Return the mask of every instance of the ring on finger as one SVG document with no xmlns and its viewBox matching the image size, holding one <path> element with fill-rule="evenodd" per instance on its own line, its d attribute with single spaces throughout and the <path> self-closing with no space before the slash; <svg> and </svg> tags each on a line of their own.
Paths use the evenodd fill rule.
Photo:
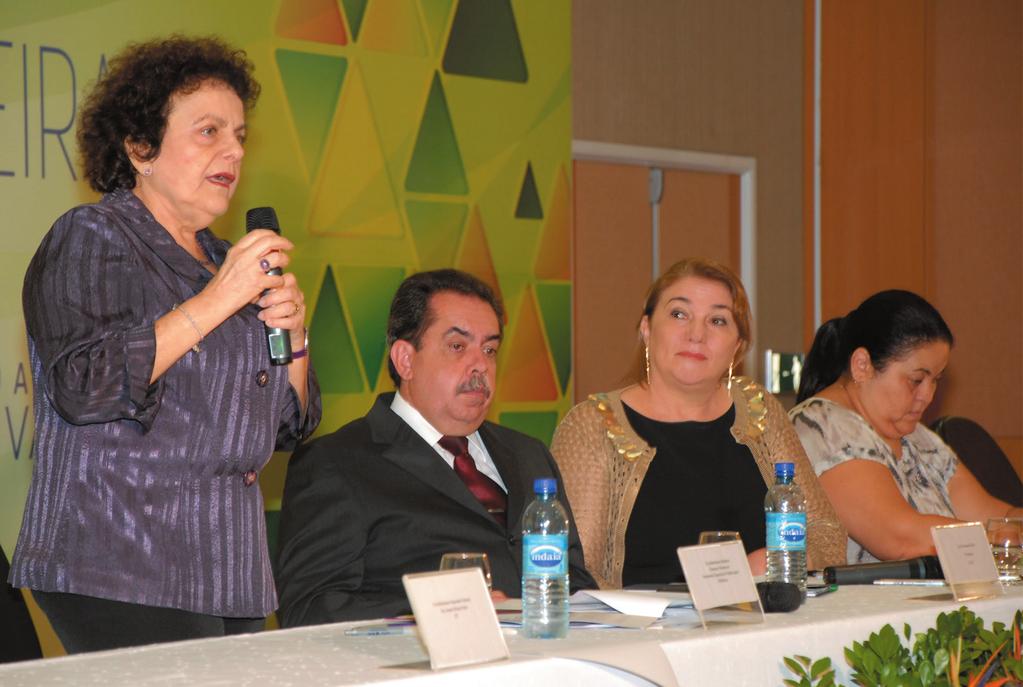
<svg viewBox="0 0 1023 687">
<path fill-rule="evenodd" d="M 294 316 L 299 314 L 301 308 L 299 304 L 296 302 L 294 302 L 294 310 L 292 314 Z"/>
<path fill-rule="evenodd" d="M 260 268 L 265 272 L 270 270 L 270 265 L 269 261 L 265 258 L 261 258 L 259 262 Z"/>
</svg>

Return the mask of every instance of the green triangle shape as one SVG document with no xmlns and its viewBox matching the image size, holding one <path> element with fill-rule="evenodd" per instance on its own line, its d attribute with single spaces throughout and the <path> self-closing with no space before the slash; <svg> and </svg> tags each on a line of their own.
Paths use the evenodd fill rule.
<svg viewBox="0 0 1023 687">
<path fill-rule="evenodd" d="M 543 213 L 531 165 L 531 163 L 527 163 L 526 173 L 521 187 L 517 206 L 514 217 L 526 219 L 543 219 Z"/>
<path fill-rule="evenodd" d="M 359 367 L 355 350 L 345 317 L 344 310 L 331 268 L 328 266 L 318 296 L 310 328 L 310 349 L 314 351 L 316 375 L 323 393 L 356 393 L 364 391 L 364 385 L 359 373 Z"/>
<path fill-rule="evenodd" d="M 314 173 L 325 145 L 343 81 L 347 70 L 347 60 L 343 58 L 279 49 L 276 53 L 276 59 L 299 142 L 310 176 Z"/>
<path fill-rule="evenodd" d="M 345 267 L 340 270 L 341 283 L 349 308 L 351 319 L 367 378 L 373 386 L 379 377 L 387 346 L 386 341 L 387 322 L 392 299 L 405 275 L 404 269 L 400 267 Z"/>
<path fill-rule="evenodd" d="M 499 417 L 499 425 L 516 430 L 540 440 L 549 447 L 557 424 L 558 415 L 557 411 L 537 411 L 533 412 L 502 412 Z"/>
<path fill-rule="evenodd" d="M 455 263 L 456 254 L 467 214 L 467 205 L 459 203 L 447 203 L 416 201 L 408 201 L 406 205 L 409 222 L 419 260 L 419 270 L 429 270 L 450 267 Z"/>
<path fill-rule="evenodd" d="M 446 99 L 439 75 L 435 72 L 421 122 L 406 179 L 405 185 L 406 191 L 455 195 L 468 194 L 468 186 Z"/>
<path fill-rule="evenodd" d="M 353 41 L 357 40 L 365 13 L 368 0 L 342 0 L 342 1 L 348 21 Z"/>
<path fill-rule="evenodd" d="M 441 43 L 444 37 L 444 32 L 447 27 L 447 22 L 453 0 L 420 0 L 424 19 L 430 39 L 433 53 L 439 53 Z"/>
<path fill-rule="evenodd" d="M 571 285 L 566 283 L 540 283 L 535 284 L 535 290 L 543 321 L 552 358 L 554 362 L 562 393 L 565 393 L 571 372 Z"/>
<path fill-rule="evenodd" d="M 527 82 L 528 74 L 513 11 L 509 0 L 460 0 L 452 25 L 443 61 L 443 70 L 449 73 L 522 83 Z"/>
</svg>

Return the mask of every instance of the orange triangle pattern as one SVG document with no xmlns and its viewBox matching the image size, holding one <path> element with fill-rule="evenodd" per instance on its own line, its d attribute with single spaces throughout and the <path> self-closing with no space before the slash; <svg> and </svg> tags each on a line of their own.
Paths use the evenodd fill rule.
<svg viewBox="0 0 1023 687">
<path fill-rule="evenodd" d="M 562 165 L 556 177 L 553 194 L 548 206 L 548 213 L 534 270 L 538 279 L 547 280 L 570 280 L 571 220 L 571 200 L 570 187 L 565 169 Z"/>
<path fill-rule="evenodd" d="M 461 253 L 457 264 L 458 268 L 475 276 L 483 281 L 493 289 L 496 296 L 503 302 L 495 269 L 486 237 L 480 212 L 478 206 L 474 206 L 469 221 L 462 244 Z"/>
<path fill-rule="evenodd" d="M 502 363 L 502 375 L 497 388 L 501 402 L 532 401 L 553 401 L 558 399 L 558 388 L 549 356 L 532 288 L 526 288 L 515 324 L 515 328 Z"/>
<path fill-rule="evenodd" d="M 414 0 L 375 0 L 367 6 L 359 36 L 359 42 L 362 47 L 373 50 L 416 56 L 425 56 L 427 51 L 425 38 L 420 23 L 419 12 Z"/>
<path fill-rule="evenodd" d="M 343 21 L 336 0 L 306 0 L 302 2 L 283 2 L 277 20 L 276 33 L 284 37 L 340 45 L 346 45 L 348 41 Z"/>
</svg>

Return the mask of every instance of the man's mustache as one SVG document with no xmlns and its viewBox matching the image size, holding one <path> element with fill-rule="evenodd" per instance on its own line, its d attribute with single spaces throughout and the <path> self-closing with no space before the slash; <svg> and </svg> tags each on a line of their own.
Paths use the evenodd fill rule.
<svg viewBox="0 0 1023 687">
<path fill-rule="evenodd" d="M 486 398 L 489 398 L 491 391 L 489 385 L 485 376 L 477 373 L 472 375 L 468 380 L 457 387 L 457 393 L 476 392 L 482 392 Z"/>
</svg>

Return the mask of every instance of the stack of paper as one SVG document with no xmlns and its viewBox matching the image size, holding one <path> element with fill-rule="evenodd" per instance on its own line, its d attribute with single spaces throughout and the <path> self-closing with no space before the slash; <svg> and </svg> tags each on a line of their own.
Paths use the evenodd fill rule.
<svg viewBox="0 0 1023 687">
<path fill-rule="evenodd" d="M 583 590 L 573 595 L 570 600 L 570 618 L 602 623 L 614 627 L 631 627 L 635 628 L 662 627 L 677 624 L 675 619 L 682 620 L 684 625 L 699 621 L 692 612 L 694 608 L 689 594 L 682 592 L 663 592 L 640 590 Z"/>
<path fill-rule="evenodd" d="M 681 592 L 664 592 L 632 590 L 585 590 L 577 592 L 570 597 L 570 627 L 575 628 L 630 628 L 637 629 L 680 625 L 698 624 L 698 618 L 693 612 L 693 605 L 689 594 Z M 497 604 L 499 619 L 504 626 L 521 627 L 521 601 L 516 598 Z"/>
</svg>

